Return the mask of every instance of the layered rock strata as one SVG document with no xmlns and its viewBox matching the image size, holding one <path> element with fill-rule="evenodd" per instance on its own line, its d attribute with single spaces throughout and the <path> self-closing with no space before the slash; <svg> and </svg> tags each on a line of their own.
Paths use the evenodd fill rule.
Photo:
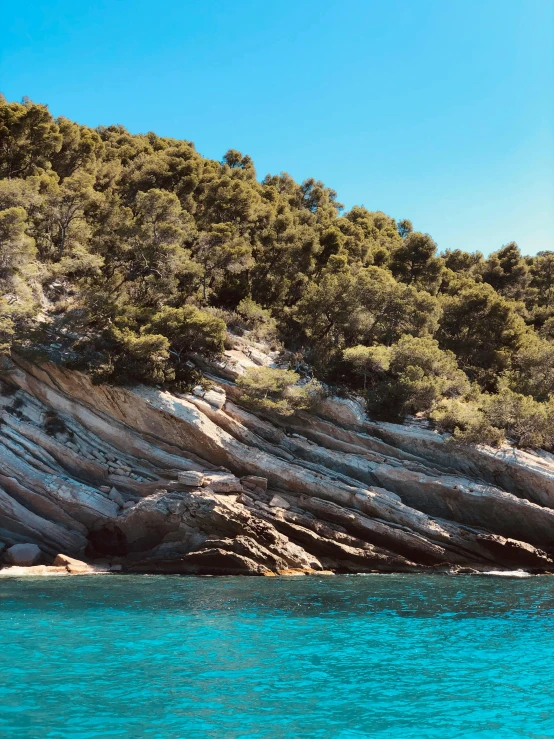
<svg viewBox="0 0 554 739">
<path fill-rule="evenodd" d="M 127 572 L 203 574 L 250 574 L 350 572 L 470 571 L 523 568 L 535 571 L 554 571 L 554 460 L 549 454 L 532 454 L 511 449 L 459 448 L 427 428 L 369 422 L 356 402 L 329 399 L 317 415 L 302 413 L 278 421 L 261 418 L 240 407 L 232 370 L 218 373 L 212 391 L 179 397 L 152 387 L 119 388 L 92 384 L 87 375 L 14 357 L 0 377 L 0 540 L 8 549 L 19 543 L 38 545 L 44 566 L 59 554 Z"/>
</svg>

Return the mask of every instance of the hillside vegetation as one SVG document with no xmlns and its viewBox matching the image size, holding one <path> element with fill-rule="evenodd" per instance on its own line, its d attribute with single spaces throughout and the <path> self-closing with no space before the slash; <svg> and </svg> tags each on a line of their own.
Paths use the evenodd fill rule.
<svg viewBox="0 0 554 739">
<path fill-rule="evenodd" d="M 505 245 L 486 259 L 479 252 L 439 251 L 431 236 L 413 231 L 411 223 L 357 206 L 346 213 L 333 190 L 313 178 L 297 184 L 286 172 L 258 180 L 252 159 L 231 148 L 220 163 L 200 156 L 192 143 L 149 134 L 132 135 L 119 125 L 92 129 L 63 118 L 53 119 L 46 106 L 27 101 L 10 103 L 0 98 L 0 342 L 2 352 L 54 347 L 59 361 L 89 371 L 96 379 L 115 383 L 142 382 L 184 387 L 197 379 L 189 361 L 191 353 L 214 357 L 223 351 L 227 326 L 285 346 L 295 354 L 294 368 L 309 367 L 320 381 L 365 394 L 371 415 L 397 421 L 409 414 L 422 413 L 461 442 L 500 443 L 505 435 L 519 446 L 552 448 L 554 441 L 554 252 L 523 258 L 515 242 Z M 270 397 L 277 413 L 281 407 L 280 390 L 291 385 L 268 372 L 245 382 L 258 397 Z"/>
</svg>

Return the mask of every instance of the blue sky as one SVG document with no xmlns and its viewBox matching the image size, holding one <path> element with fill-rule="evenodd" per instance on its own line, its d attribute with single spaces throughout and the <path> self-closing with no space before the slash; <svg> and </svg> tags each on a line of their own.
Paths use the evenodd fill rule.
<svg viewBox="0 0 554 739">
<path fill-rule="evenodd" d="M 11 101 L 26 96 L 49 105 L 51 112 L 91 125 L 122 123 L 132 132 L 154 131 L 159 134 L 192 140 L 203 155 L 218 159 L 232 146 L 253 157 L 259 177 L 285 170 L 299 180 L 312 176 L 335 188 L 346 207 L 358 204 L 412 221 L 416 229 L 432 234 L 441 248 L 459 248 L 489 252 L 514 239 L 527 254 L 554 247 L 554 4 L 553 0 L 284 0 L 271 3 L 251 0 L 157 0 L 29 1 L 4 7 L 0 39 L 0 89 Z"/>
</svg>

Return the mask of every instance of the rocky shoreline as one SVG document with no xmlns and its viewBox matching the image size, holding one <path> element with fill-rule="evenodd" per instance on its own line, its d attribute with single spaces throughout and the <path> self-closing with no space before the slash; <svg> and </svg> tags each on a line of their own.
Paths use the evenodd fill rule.
<svg viewBox="0 0 554 739">
<path fill-rule="evenodd" d="M 214 385 L 208 392 L 177 396 L 156 388 L 94 385 L 86 375 L 48 363 L 38 365 L 15 355 L 2 372 L 0 391 L 0 530 L 2 575 L 15 567 L 46 568 L 35 574 L 79 574 L 102 572 L 255 575 L 396 572 L 462 572 L 505 571 L 554 572 L 554 458 L 546 453 L 529 453 L 511 448 L 461 448 L 421 424 L 399 425 L 370 422 L 354 400 L 327 398 L 316 415 L 305 413 L 270 421 L 241 408 L 234 379 L 244 365 L 270 363 L 268 355 L 238 349 L 227 352 L 226 363 L 207 367 Z M 9 554 L 19 545 L 35 545 L 39 553 L 31 564 Z"/>
</svg>

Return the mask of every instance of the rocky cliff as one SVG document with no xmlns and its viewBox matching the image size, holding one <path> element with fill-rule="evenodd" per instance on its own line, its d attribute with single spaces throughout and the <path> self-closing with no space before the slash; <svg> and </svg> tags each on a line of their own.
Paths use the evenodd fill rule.
<svg viewBox="0 0 554 739">
<path fill-rule="evenodd" d="M 152 387 L 120 388 L 93 384 L 85 375 L 45 363 L 39 365 L 15 356 L 0 375 L 0 538 L 10 563 L 9 549 L 18 544 L 34 544 L 40 547 L 42 564 L 50 564 L 59 553 L 97 564 L 116 566 L 124 571 L 212 574 L 268 574 L 288 572 L 362 572 L 434 570 L 467 571 L 523 568 L 535 571 L 554 571 L 554 457 L 547 454 L 532 454 L 512 449 L 460 448 L 429 428 L 369 422 L 355 401 L 326 399 L 317 415 L 299 413 L 276 422 L 262 419 L 240 407 L 234 380 L 242 362 L 263 363 L 264 359 L 229 351 L 227 364 L 211 367 L 215 387 L 206 394 L 177 396 Z"/>
</svg>

